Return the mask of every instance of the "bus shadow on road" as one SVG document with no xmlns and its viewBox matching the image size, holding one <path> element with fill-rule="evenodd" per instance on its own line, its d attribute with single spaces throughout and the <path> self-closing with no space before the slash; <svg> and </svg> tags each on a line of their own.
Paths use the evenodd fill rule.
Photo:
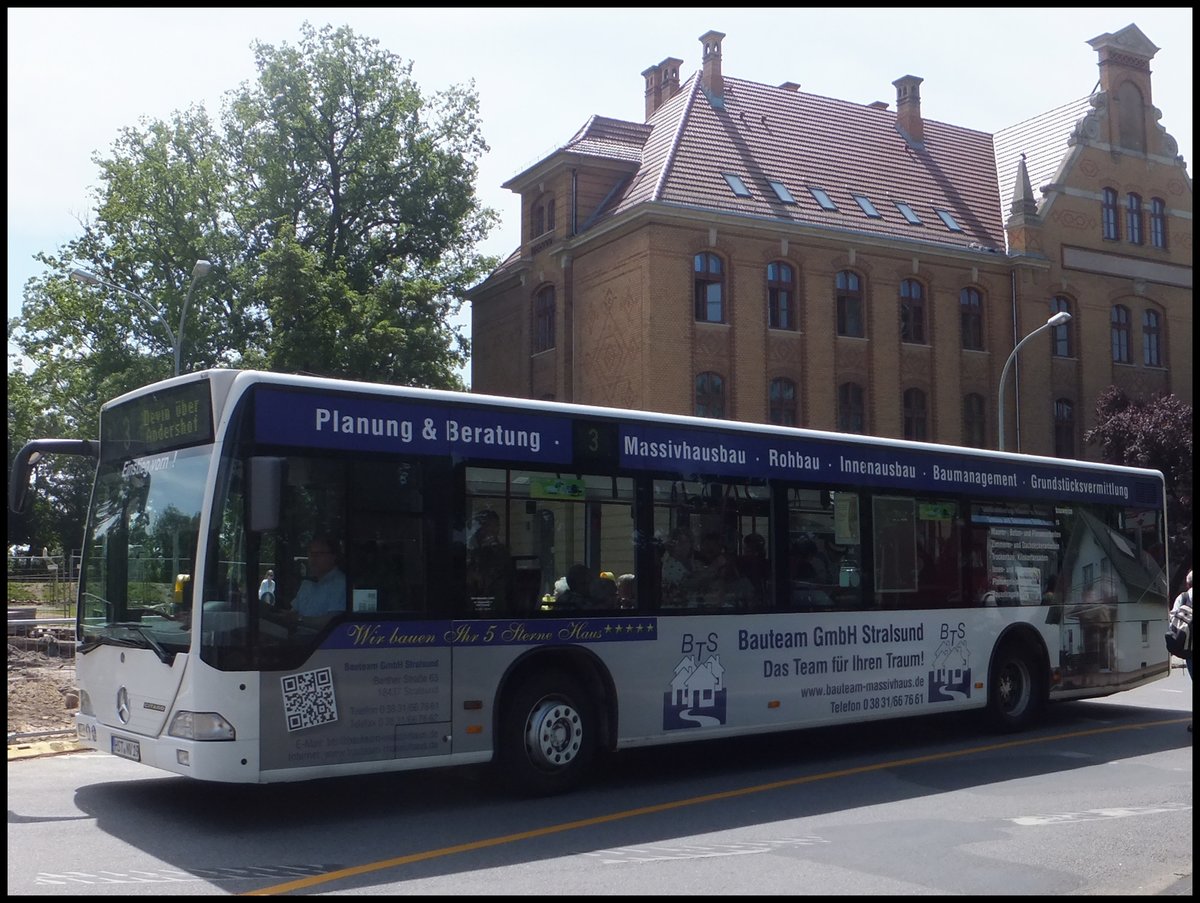
<svg viewBox="0 0 1200 903">
<path fill-rule="evenodd" d="M 681 832 L 692 835 L 900 801 L 1078 769 L 1191 746 L 1191 734 L 1183 730 L 1191 712 L 1088 701 L 1053 704 L 1035 729 L 1019 734 L 990 733 L 977 713 L 931 716 L 621 751 L 604 761 L 594 781 L 573 793 L 545 799 L 515 799 L 503 790 L 490 767 L 478 766 L 268 785 L 216 785 L 167 776 L 80 787 L 74 802 L 104 830 L 149 855 L 205 880 L 213 851 L 247 869 L 247 880 L 287 863 L 315 875 L 375 862 L 413 879 L 584 853 L 609 846 L 668 843 Z M 381 876 L 367 873 L 337 880 L 338 890 L 375 886 Z"/>
</svg>

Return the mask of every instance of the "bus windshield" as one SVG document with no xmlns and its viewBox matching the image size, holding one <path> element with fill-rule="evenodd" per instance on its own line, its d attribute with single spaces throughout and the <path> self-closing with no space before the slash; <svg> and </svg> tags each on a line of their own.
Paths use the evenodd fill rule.
<svg viewBox="0 0 1200 903">
<path fill-rule="evenodd" d="M 201 446 L 131 459 L 104 460 L 98 472 L 89 516 L 90 532 L 80 578 L 80 638 L 86 651 L 101 643 L 151 648 L 164 657 L 189 648 L 190 613 L 188 607 L 206 479 L 212 452 L 211 446 Z"/>
</svg>

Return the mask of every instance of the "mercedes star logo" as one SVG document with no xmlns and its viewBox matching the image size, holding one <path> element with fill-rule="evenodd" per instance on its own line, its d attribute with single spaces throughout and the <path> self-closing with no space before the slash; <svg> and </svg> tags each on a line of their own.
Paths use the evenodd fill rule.
<svg viewBox="0 0 1200 903">
<path fill-rule="evenodd" d="M 122 724 L 128 724 L 130 716 L 130 708 L 128 692 L 125 687 L 121 687 L 117 692 L 116 701 L 116 709 L 117 715 Z"/>
</svg>

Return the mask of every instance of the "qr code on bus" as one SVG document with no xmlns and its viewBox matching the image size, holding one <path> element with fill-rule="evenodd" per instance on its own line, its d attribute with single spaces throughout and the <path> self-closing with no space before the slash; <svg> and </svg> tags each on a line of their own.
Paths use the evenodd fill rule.
<svg viewBox="0 0 1200 903">
<path fill-rule="evenodd" d="M 287 676 L 280 680 L 288 732 L 337 721 L 338 715 L 332 677 L 332 668 L 326 668 Z"/>
</svg>

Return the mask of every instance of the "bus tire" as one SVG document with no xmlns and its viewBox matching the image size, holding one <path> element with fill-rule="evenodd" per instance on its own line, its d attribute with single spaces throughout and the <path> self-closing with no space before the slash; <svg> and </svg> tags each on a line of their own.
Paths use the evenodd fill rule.
<svg viewBox="0 0 1200 903">
<path fill-rule="evenodd" d="M 539 674 L 532 674 L 515 687 L 503 707 L 498 737 L 497 761 L 503 781 L 514 791 L 524 796 L 545 796 L 564 792 L 577 786 L 586 776 L 595 757 L 599 728 L 595 705 L 578 680 L 561 670 L 552 670 Z"/>
<path fill-rule="evenodd" d="M 1046 699 L 1046 686 L 1042 668 L 1038 664 L 1036 655 L 1024 643 L 1009 641 L 1000 646 L 993 657 L 989 673 L 988 688 L 988 716 L 994 729 L 1006 733 L 1023 730 L 1032 725 L 1042 712 Z"/>
</svg>

